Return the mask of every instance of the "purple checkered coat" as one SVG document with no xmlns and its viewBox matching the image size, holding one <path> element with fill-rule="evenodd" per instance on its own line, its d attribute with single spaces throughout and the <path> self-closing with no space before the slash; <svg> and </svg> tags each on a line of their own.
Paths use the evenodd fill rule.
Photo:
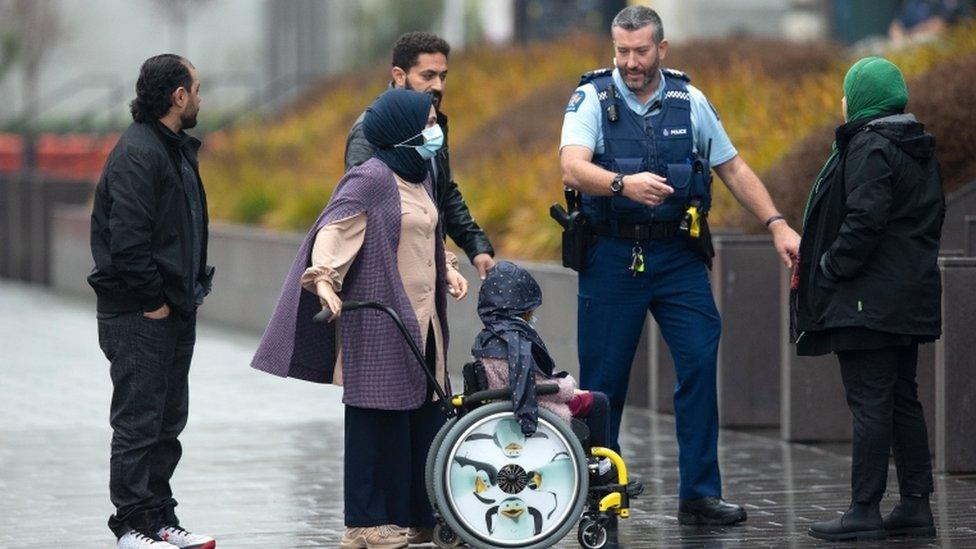
<svg viewBox="0 0 976 549">
<path fill-rule="evenodd" d="M 324 225 L 366 212 L 367 220 L 364 243 L 345 277 L 341 296 L 343 300 L 374 301 L 389 305 L 398 312 L 418 346 L 421 340 L 417 319 L 402 285 L 397 266 L 397 256 L 400 233 L 400 198 L 393 172 L 379 159 L 373 158 L 348 172 L 339 183 L 329 203 L 305 238 L 286 278 L 276 307 L 252 361 L 252 367 L 275 375 L 322 383 L 332 382 L 336 359 L 336 323 L 314 324 L 310 320 L 321 308 L 318 296 L 301 288 L 300 278 L 309 265 L 316 232 Z M 344 395 L 343 403 L 357 407 L 390 410 L 418 409 L 426 397 L 426 378 L 395 325 L 385 314 L 372 310 L 362 310 L 343 314 L 340 320 Z M 437 264 L 436 307 L 441 323 L 445 348 L 448 339 L 446 304 L 447 283 L 442 227 L 438 224 L 435 254 Z M 428 177 L 423 184 L 430 195 L 432 186 Z"/>
</svg>

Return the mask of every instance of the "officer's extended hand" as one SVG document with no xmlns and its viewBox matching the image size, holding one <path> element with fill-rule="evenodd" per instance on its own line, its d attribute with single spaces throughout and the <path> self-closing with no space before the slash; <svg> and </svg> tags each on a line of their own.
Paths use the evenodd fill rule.
<svg viewBox="0 0 976 549">
<path fill-rule="evenodd" d="M 653 207 L 660 205 L 669 196 L 674 192 L 673 188 L 666 184 L 666 179 L 656 174 L 648 172 L 642 172 L 626 176 L 623 178 L 623 195 L 633 201 Z"/>
<path fill-rule="evenodd" d="M 781 260 L 788 269 L 793 267 L 794 262 L 798 261 L 799 255 L 800 237 L 795 230 L 792 229 L 784 219 L 771 224 L 769 228 L 772 233 L 774 246 L 780 256 Z"/>
</svg>

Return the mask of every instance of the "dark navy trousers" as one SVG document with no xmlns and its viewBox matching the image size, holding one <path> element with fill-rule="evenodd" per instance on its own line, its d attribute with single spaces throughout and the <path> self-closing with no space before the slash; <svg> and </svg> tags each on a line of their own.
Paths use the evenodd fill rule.
<svg viewBox="0 0 976 549">
<path fill-rule="evenodd" d="M 721 322 L 713 297 L 707 270 L 700 256 L 688 248 L 683 238 L 640 241 L 646 270 L 634 277 L 630 271 L 635 240 L 600 237 L 589 252 L 586 269 L 579 275 L 578 342 L 581 388 L 605 393 L 609 397 L 611 410 L 610 445 L 617 450 L 621 416 L 627 393 L 631 366 L 648 310 L 652 314 L 673 357 L 677 381 L 674 392 L 674 399 L 680 470 L 680 499 L 694 499 L 721 495 L 721 481 L 717 455 L 718 423 L 716 368 Z"/>
</svg>

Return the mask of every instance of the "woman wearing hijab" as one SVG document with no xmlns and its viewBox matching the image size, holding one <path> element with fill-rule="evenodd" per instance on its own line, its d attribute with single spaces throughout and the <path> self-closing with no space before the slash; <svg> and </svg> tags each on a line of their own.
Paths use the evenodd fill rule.
<svg viewBox="0 0 976 549">
<path fill-rule="evenodd" d="M 456 269 L 456 258 L 444 249 L 442 232 L 425 162 L 443 143 L 429 94 L 393 88 L 380 96 L 367 111 L 363 123 L 366 138 L 378 149 L 374 157 L 348 172 L 339 183 L 328 204 L 304 240 L 251 366 L 278 375 L 343 386 L 345 415 L 344 503 L 346 531 L 339 545 L 344 549 L 394 549 L 430 540 L 434 521 L 424 484 L 425 456 L 445 418 L 433 398 L 433 390 L 394 324 L 386 316 L 368 311 L 341 317 L 342 299 L 382 302 L 397 311 L 418 347 L 426 350 L 428 364 L 434 369 L 439 383 L 446 384 L 445 357 L 448 340 L 446 293 L 463 298 L 468 284 Z M 322 326 L 310 320 L 326 304 L 334 313 L 334 321 Z"/>
<path fill-rule="evenodd" d="M 945 206 L 934 141 L 912 114 L 904 113 L 909 95 L 900 69 L 885 59 L 870 56 L 855 63 L 844 78 L 842 105 L 847 122 L 837 129 L 833 151 L 815 182 L 806 208 L 799 267 L 793 291 L 797 353 L 808 356 L 836 353 L 853 422 L 852 502 L 847 512 L 834 520 L 811 524 L 809 534 L 820 539 L 841 540 L 902 535 L 935 536 L 935 528 L 928 499 L 933 487 L 927 432 L 915 382 L 918 345 L 936 340 L 941 335 L 940 282 L 937 259 Z M 901 499 L 882 520 L 879 506 L 886 487 L 889 454 L 893 449 Z"/>
</svg>

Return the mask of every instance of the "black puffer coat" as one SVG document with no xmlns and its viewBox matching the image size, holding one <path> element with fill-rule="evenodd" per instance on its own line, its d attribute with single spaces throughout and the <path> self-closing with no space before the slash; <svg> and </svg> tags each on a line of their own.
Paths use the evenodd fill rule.
<svg viewBox="0 0 976 549">
<path fill-rule="evenodd" d="M 937 259 L 945 207 L 940 170 L 935 155 L 935 140 L 911 114 L 899 114 L 846 124 L 837 129 L 838 157 L 826 172 L 810 204 L 800 246 L 799 286 L 794 292 L 795 330 L 801 334 L 839 328 L 856 327 L 896 334 L 937 337 L 941 334 L 941 285 Z"/>
</svg>

